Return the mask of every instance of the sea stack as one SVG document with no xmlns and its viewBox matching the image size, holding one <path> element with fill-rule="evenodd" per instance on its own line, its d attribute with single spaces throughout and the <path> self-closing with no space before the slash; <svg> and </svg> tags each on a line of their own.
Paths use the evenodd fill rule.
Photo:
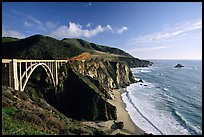
<svg viewBox="0 0 204 137">
<path fill-rule="evenodd" d="M 179 68 L 184 67 L 183 65 L 179 64 L 178 63 L 175 67 L 175 68 Z"/>
</svg>

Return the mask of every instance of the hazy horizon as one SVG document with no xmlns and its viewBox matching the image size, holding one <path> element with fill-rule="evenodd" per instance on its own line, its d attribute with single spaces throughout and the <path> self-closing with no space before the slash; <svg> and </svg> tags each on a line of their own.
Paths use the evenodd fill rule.
<svg viewBox="0 0 204 137">
<path fill-rule="evenodd" d="M 202 59 L 145 59 L 148 60 L 189 60 L 202 61 Z M 141 57 L 140 59 L 142 59 Z"/>
<path fill-rule="evenodd" d="M 2 2 L 2 37 L 6 36 L 20 38 L 24 38 L 36 34 L 40 34 L 56 38 L 56 39 L 69 38 L 80 38 L 90 42 L 93 42 L 97 44 L 105 45 L 122 49 L 137 58 L 144 59 L 156 59 L 191 60 L 202 60 L 202 2 L 124 2 Z"/>
</svg>

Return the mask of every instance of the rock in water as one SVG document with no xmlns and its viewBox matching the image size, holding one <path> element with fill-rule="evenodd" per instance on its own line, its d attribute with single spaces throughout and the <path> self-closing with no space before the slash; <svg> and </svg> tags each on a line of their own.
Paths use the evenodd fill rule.
<svg viewBox="0 0 204 137">
<path fill-rule="evenodd" d="M 179 64 L 178 63 L 175 67 L 175 68 L 179 68 L 184 67 L 183 65 Z"/>
<path fill-rule="evenodd" d="M 143 82 L 140 78 L 138 82 L 142 82 L 143 84 Z"/>
</svg>

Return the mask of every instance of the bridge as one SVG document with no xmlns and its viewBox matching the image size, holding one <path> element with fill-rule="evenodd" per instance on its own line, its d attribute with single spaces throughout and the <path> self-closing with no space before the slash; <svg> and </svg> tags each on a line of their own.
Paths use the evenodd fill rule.
<svg viewBox="0 0 204 137">
<path fill-rule="evenodd" d="M 37 60 L 11 59 L 2 59 L 2 85 L 3 85 L 14 88 L 15 90 L 24 91 L 24 90 L 29 79 L 31 75 L 34 71 L 36 68 L 41 67 L 44 69 L 47 74 L 51 79 L 55 88 L 58 84 L 58 71 L 61 66 L 67 62 L 67 60 Z"/>
</svg>

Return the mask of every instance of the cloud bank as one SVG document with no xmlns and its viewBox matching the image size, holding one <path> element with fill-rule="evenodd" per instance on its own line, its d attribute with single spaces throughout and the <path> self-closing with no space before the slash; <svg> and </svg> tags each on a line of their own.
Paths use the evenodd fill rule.
<svg viewBox="0 0 204 137">
<path fill-rule="evenodd" d="M 74 37 L 83 37 L 90 38 L 98 35 L 102 33 L 108 32 L 112 33 L 121 34 L 128 30 L 129 29 L 125 26 L 120 27 L 122 28 L 113 27 L 110 25 L 98 25 L 96 26 L 94 25 L 90 22 L 84 26 L 81 25 L 77 23 L 71 22 L 68 23 L 68 25 L 63 25 L 59 26 L 59 22 L 56 23 L 49 20 L 50 21 L 43 22 L 37 18 L 27 13 L 18 11 L 12 10 L 13 13 L 21 16 L 22 18 L 23 24 L 25 31 L 30 32 L 35 31 L 39 31 L 39 33 L 48 35 L 55 38 Z M 14 30 L 4 30 L 4 36 L 9 36 L 25 37 L 25 35 L 21 34 L 22 32 L 21 33 Z M 92 6 L 92 3 L 87 3 L 88 6 Z"/>
<path fill-rule="evenodd" d="M 123 32 L 128 30 L 128 28 L 123 26 L 123 27 L 115 31 L 118 32 L 116 33 L 122 34 Z"/>
<path fill-rule="evenodd" d="M 197 21 L 186 22 L 181 24 L 174 27 L 169 28 L 165 31 L 156 32 L 154 33 L 148 34 L 141 36 L 136 37 L 132 42 L 132 44 L 138 44 L 147 43 L 158 42 L 162 42 L 170 40 L 173 40 L 186 35 L 189 31 L 197 30 L 198 29 L 202 29 L 202 20 L 195 20 Z"/>
<path fill-rule="evenodd" d="M 9 30 L 4 28 L 4 26 L 2 26 L 2 37 L 10 37 L 19 38 L 20 39 L 25 38 L 25 35 L 20 33 L 20 32 L 13 30 Z"/>
<path fill-rule="evenodd" d="M 97 35 L 104 32 L 112 32 L 116 30 L 112 30 L 114 29 L 109 25 L 104 26 L 100 25 L 99 25 L 92 29 L 87 29 L 83 28 L 83 26 L 79 24 L 71 22 L 70 21 L 68 26 L 63 25 L 59 27 L 55 30 L 50 33 L 49 35 L 56 38 L 71 37 L 85 37 L 89 38 Z M 123 27 L 117 30 L 116 31 L 116 32 L 120 34 L 124 32 L 125 30 L 126 32 L 128 28 L 127 27 Z M 86 27 L 90 27 L 91 25 L 90 23 L 86 25 Z"/>
</svg>

